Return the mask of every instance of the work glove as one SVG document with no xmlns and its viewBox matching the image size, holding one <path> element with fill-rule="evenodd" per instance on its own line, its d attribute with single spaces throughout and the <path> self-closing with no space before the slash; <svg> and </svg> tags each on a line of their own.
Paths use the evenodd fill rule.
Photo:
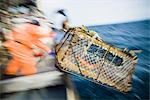
<svg viewBox="0 0 150 100">
<path fill-rule="evenodd" d="M 56 56 L 55 51 L 52 51 L 48 53 L 50 56 L 55 56 L 55 54 Z"/>
</svg>

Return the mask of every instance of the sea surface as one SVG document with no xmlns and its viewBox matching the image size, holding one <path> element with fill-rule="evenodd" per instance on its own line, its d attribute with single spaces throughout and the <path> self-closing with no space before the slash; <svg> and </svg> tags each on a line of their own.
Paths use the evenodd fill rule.
<svg viewBox="0 0 150 100">
<path fill-rule="evenodd" d="M 108 43 L 116 47 L 122 48 L 126 48 L 136 50 L 142 50 L 142 52 L 138 54 L 138 62 L 136 65 L 135 70 L 133 76 L 132 85 L 132 89 L 130 92 L 126 93 L 122 93 L 111 88 L 96 84 L 89 81 L 76 76 L 71 75 L 73 76 L 72 77 L 74 85 L 80 96 L 81 100 L 149 100 L 149 86 L 150 64 L 150 28 L 149 30 L 150 25 L 150 21 L 149 20 L 145 20 L 143 21 L 133 22 L 117 24 L 107 25 L 92 26 L 88 26 L 88 29 L 96 31 L 103 40 Z"/>
</svg>

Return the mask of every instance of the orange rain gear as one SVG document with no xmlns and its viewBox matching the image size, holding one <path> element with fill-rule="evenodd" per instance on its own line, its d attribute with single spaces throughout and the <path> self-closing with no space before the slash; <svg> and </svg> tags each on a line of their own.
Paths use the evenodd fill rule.
<svg viewBox="0 0 150 100">
<path fill-rule="evenodd" d="M 9 63 L 6 69 L 5 74 L 14 75 L 26 75 L 33 74 L 37 72 L 36 65 L 36 63 L 34 55 L 33 49 L 35 46 L 40 48 L 47 52 L 51 52 L 50 48 L 43 44 L 39 39 L 39 38 L 48 37 L 53 37 L 55 33 L 53 32 L 50 33 L 50 32 L 46 30 L 39 26 L 34 25 L 27 23 L 29 24 L 23 24 L 13 29 L 13 31 L 8 35 L 12 36 L 12 40 L 7 40 L 9 41 L 4 42 L 4 45 L 9 51 L 12 55 L 13 57 L 11 61 Z"/>
</svg>

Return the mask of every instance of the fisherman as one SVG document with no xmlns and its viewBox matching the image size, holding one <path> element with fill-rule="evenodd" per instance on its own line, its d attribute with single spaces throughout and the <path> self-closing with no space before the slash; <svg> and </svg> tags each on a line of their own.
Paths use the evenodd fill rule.
<svg viewBox="0 0 150 100">
<path fill-rule="evenodd" d="M 12 56 L 12 58 L 8 64 L 4 72 L 5 75 L 12 75 L 16 76 L 25 75 L 35 74 L 37 71 L 36 67 L 36 63 L 34 55 L 34 50 L 35 48 L 39 48 L 45 51 L 50 55 L 54 55 L 54 52 L 48 47 L 39 40 L 41 38 L 45 37 L 49 37 L 54 38 L 56 35 L 56 33 L 52 32 L 49 31 L 40 26 L 39 22 L 35 20 L 33 20 L 30 22 L 22 24 L 19 26 L 15 27 L 9 35 L 11 38 L 6 41 L 3 45 L 7 48 Z"/>
</svg>

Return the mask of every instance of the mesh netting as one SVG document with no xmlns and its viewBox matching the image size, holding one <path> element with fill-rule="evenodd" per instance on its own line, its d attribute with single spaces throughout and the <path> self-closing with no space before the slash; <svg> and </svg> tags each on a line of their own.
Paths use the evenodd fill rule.
<svg viewBox="0 0 150 100">
<path fill-rule="evenodd" d="M 105 84 L 112 86 L 121 91 L 126 92 L 130 90 L 131 86 L 131 77 L 133 72 L 134 66 L 137 60 L 136 56 L 133 54 L 128 53 L 122 50 L 109 45 L 104 42 L 98 37 L 96 33 L 87 31 L 83 28 L 73 28 L 68 31 L 65 35 L 60 44 L 57 45 L 57 50 L 56 48 L 57 54 L 57 58 L 59 66 L 58 67 L 64 71 L 77 75 L 81 76 L 96 83 Z"/>
</svg>

